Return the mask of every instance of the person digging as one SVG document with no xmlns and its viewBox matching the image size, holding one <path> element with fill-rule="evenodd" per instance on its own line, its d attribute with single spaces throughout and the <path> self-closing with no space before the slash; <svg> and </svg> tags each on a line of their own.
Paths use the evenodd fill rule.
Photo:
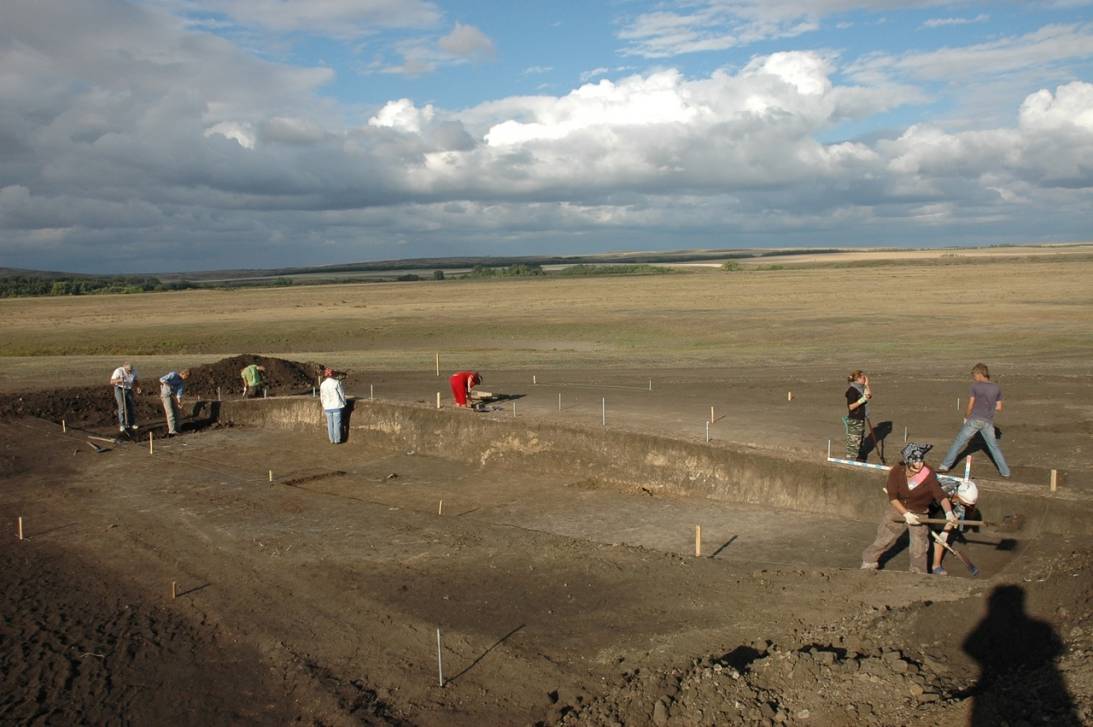
<svg viewBox="0 0 1093 727">
<path fill-rule="evenodd" d="M 946 544 L 950 544 L 958 538 L 963 538 L 963 523 L 968 513 L 975 511 L 978 498 L 978 489 L 976 484 L 970 480 L 957 481 L 948 479 L 941 487 L 946 494 L 956 519 L 948 521 L 941 532 L 937 537 Z M 935 575 L 948 575 L 947 571 L 942 567 L 942 562 L 946 549 L 940 542 L 934 549 L 931 573 Z"/>
<path fill-rule="evenodd" d="M 909 547 L 910 573 L 926 574 L 929 539 L 928 529 L 919 519 L 928 517 L 930 505 L 935 502 L 940 504 L 945 513 L 945 518 L 955 527 L 957 520 L 950 501 L 943 490 L 933 470 L 926 465 L 924 459 L 933 445 L 916 443 L 909 443 L 901 451 L 901 461 L 889 471 L 886 490 L 890 505 L 880 521 L 874 541 L 863 551 L 861 568 L 867 570 L 879 569 L 879 558 L 900 538 L 905 528 L 909 535 Z"/>
</svg>

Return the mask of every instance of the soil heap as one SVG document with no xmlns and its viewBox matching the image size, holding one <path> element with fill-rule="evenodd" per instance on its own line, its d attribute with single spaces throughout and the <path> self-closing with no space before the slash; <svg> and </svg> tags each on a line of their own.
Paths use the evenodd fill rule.
<svg viewBox="0 0 1093 727">
<path fill-rule="evenodd" d="M 265 366 L 269 396 L 309 394 L 321 370 L 320 364 L 299 362 L 250 354 L 242 354 L 205 365 L 190 368 L 191 375 L 186 385 L 186 398 L 192 401 L 196 399 L 216 399 L 218 391 L 224 399 L 240 397 L 242 388 L 240 371 L 249 364 Z M 111 426 L 116 422 L 116 406 L 112 388 L 104 380 L 103 386 L 85 387 L 71 387 L 14 394 L 0 395 L 0 418 L 30 416 L 55 421 L 65 420 L 70 426 L 85 427 Z M 159 394 L 158 377 L 168 372 L 141 371 L 138 366 L 138 375 L 142 377 L 142 393 L 135 396 L 138 422 L 161 420 L 163 415 Z"/>
</svg>

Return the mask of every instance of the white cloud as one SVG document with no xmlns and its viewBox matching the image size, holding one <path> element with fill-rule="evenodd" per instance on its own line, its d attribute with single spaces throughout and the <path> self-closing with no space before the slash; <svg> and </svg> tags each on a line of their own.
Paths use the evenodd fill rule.
<svg viewBox="0 0 1093 727">
<path fill-rule="evenodd" d="M 367 122 L 370 126 L 390 128 L 400 131 L 411 133 L 420 133 L 425 126 L 431 121 L 435 114 L 433 107 L 429 104 L 422 109 L 417 109 L 411 100 L 406 98 L 389 102 Z"/>
<path fill-rule="evenodd" d="M 784 52 L 755 57 L 742 68 L 692 78 L 673 68 L 590 83 L 557 95 L 504 97 L 459 110 L 394 99 L 362 116 L 319 95 L 329 69 L 301 69 L 257 60 L 221 38 L 195 31 L 164 12 L 118 3 L 8 0 L 0 33 L 0 250 L 8 265 L 140 270 L 239 265 L 259 254 L 272 265 L 442 253 L 588 250 L 591 243 L 616 247 L 708 245 L 742 236 L 755 243 L 958 240 L 1020 235 L 1078 237 L 1093 208 L 1093 84 L 1082 81 L 1042 84 L 1007 105 L 1004 122 L 957 130 L 940 123 L 922 123 L 863 140 L 823 143 L 841 120 L 872 118 L 924 93 L 905 81 L 915 71 L 907 55 L 857 68 L 856 83 L 848 83 L 832 53 Z M 1075 57 L 1084 26 L 1031 34 L 986 48 L 948 49 L 975 59 L 1010 50 L 1031 58 Z M 945 63 L 919 54 L 928 74 L 940 74 Z"/>
<path fill-rule="evenodd" d="M 695 0 L 679 4 L 671 10 L 659 10 L 639 14 L 625 21 L 617 36 L 627 43 L 622 50 L 623 54 L 648 58 L 663 58 L 690 53 L 720 50 L 766 40 L 794 37 L 818 29 L 823 19 L 854 11 L 878 11 L 919 7 L 930 7 L 945 4 L 944 0 Z"/>
<path fill-rule="evenodd" d="M 218 135 L 235 141 L 241 146 L 247 149 L 253 149 L 255 145 L 255 134 L 253 129 L 250 124 L 230 121 L 224 121 L 213 125 L 207 129 L 203 134 L 207 137 Z"/>
<path fill-rule="evenodd" d="M 441 49 L 455 57 L 471 60 L 485 60 L 493 58 L 495 54 L 495 48 L 492 40 L 476 27 L 457 22 L 451 32 L 439 39 L 438 45 Z"/>
<path fill-rule="evenodd" d="M 1054 95 L 1045 89 L 1029 96 L 1021 106 L 1019 117 L 1021 129 L 1041 131 L 1073 130 L 1093 133 L 1093 85 L 1081 82 L 1074 82 L 1059 87 Z"/>
<path fill-rule="evenodd" d="M 952 26 L 957 26 L 982 23 L 987 22 L 991 17 L 986 14 L 982 13 L 972 18 L 960 17 L 930 18 L 922 23 L 922 27 L 927 28 L 932 28 Z"/>
</svg>

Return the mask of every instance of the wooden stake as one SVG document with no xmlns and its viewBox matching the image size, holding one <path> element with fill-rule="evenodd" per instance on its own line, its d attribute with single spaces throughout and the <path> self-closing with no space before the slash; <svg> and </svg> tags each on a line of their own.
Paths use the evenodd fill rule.
<svg viewBox="0 0 1093 727">
<path fill-rule="evenodd" d="M 536 385 L 537 383 L 537 376 L 535 375 L 533 375 L 533 385 Z"/>
<path fill-rule="evenodd" d="M 908 440 L 908 428 L 906 425 L 905 428 L 903 439 L 904 443 L 906 444 Z"/>
<path fill-rule="evenodd" d="M 439 353 L 436 353 L 436 359 L 435 357 L 436 365 L 436 376 L 438 377 L 440 376 L 439 367 L 440 360 L 439 359 Z"/>
<path fill-rule="evenodd" d="M 695 525 L 695 557 L 701 557 L 701 525 Z"/>
<path fill-rule="evenodd" d="M 436 408 L 439 409 L 441 408 L 441 394 L 440 392 L 436 392 Z"/>
<path fill-rule="evenodd" d="M 604 397 L 602 400 L 602 425 L 606 427 L 606 400 Z"/>
<path fill-rule="evenodd" d="M 370 389 L 369 400 L 373 400 L 374 396 L 374 385 L 370 383 Z"/>
<path fill-rule="evenodd" d="M 828 439 L 827 454 L 827 458 L 831 460 L 832 440 Z"/>
<path fill-rule="evenodd" d="M 312 395 L 311 393 L 312 398 L 314 398 L 316 394 L 316 387 L 313 386 L 312 389 Z"/>
<path fill-rule="evenodd" d="M 18 540 L 20 541 L 24 540 L 24 536 L 23 517 L 19 515 L 17 522 L 17 530 Z"/>
<path fill-rule="evenodd" d="M 217 401 L 221 401 L 221 387 L 217 387 Z"/>
<path fill-rule="evenodd" d="M 443 501 L 442 498 L 439 502 L 438 507 L 438 515 L 442 515 L 443 511 Z"/>
<path fill-rule="evenodd" d="M 268 472 L 268 478 L 269 482 L 273 483 L 273 474 L 271 468 Z"/>
<path fill-rule="evenodd" d="M 648 385 L 648 390 L 651 391 L 653 390 L 652 381 L 650 378 Z"/>
<path fill-rule="evenodd" d="M 1050 488 L 1050 492 L 1056 492 L 1057 488 L 1057 474 L 1058 474 L 1056 469 L 1051 469 Z"/>
<path fill-rule="evenodd" d="M 62 433 L 67 433 L 66 422 L 63 418 L 61 422 L 62 429 Z"/>
<path fill-rule="evenodd" d="M 438 675 L 439 686 L 443 689 L 444 685 L 443 668 L 441 646 L 441 632 L 439 628 L 437 628 L 437 653 Z"/>
<path fill-rule="evenodd" d="M 959 414 L 960 408 L 960 399 L 958 396 L 956 399 L 956 410 Z"/>
<path fill-rule="evenodd" d="M 559 391 L 558 396 L 558 410 L 562 412 L 562 395 Z"/>
<path fill-rule="evenodd" d="M 715 421 L 715 408 L 712 404 L 710 407 L 710 416 L 709 420 L 711 423 Z"/>
<path fill-rule="evenodd" d="M 710 423 L 708 420 L 705 424 L 706 442 L 707 443 L 711 442 L 710 441 Z"/>
<path fill-rule="evenodd" d="M 153 435 L 151 431 L 148 433 L 149 449 L 149 453 L 154 455 Z"/>
<path fill-rule="evenodd" d="M 792 401 L 793 399 L 793 395 L 792 391 L 788 391 L 790 392 L 787 392 L 787 401 Z"/>
<path fill-rule="evenodd" d="M 517 405 L 516 401 L 513 401 L 513 416 L 516 417 L 517 415 Z"/>
<path fill-rule="evenodd" d="M 176 581 L 171 581 L 171 600 L 175 600 L 177 596 L 177 585 Z"/>
</svg>

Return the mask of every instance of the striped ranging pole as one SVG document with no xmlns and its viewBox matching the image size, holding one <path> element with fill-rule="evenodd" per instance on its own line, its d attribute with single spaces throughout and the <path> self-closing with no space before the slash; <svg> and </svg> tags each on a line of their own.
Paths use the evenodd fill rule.
<svg viewBox="0 0 1093 727">
<path fill-rule="evenodd" d="M 828 457 L 827 460 L 829 462 L 870 469 L 889 471 L 892 467 L 885 465 L 838 458 Z"/>
</svg>

